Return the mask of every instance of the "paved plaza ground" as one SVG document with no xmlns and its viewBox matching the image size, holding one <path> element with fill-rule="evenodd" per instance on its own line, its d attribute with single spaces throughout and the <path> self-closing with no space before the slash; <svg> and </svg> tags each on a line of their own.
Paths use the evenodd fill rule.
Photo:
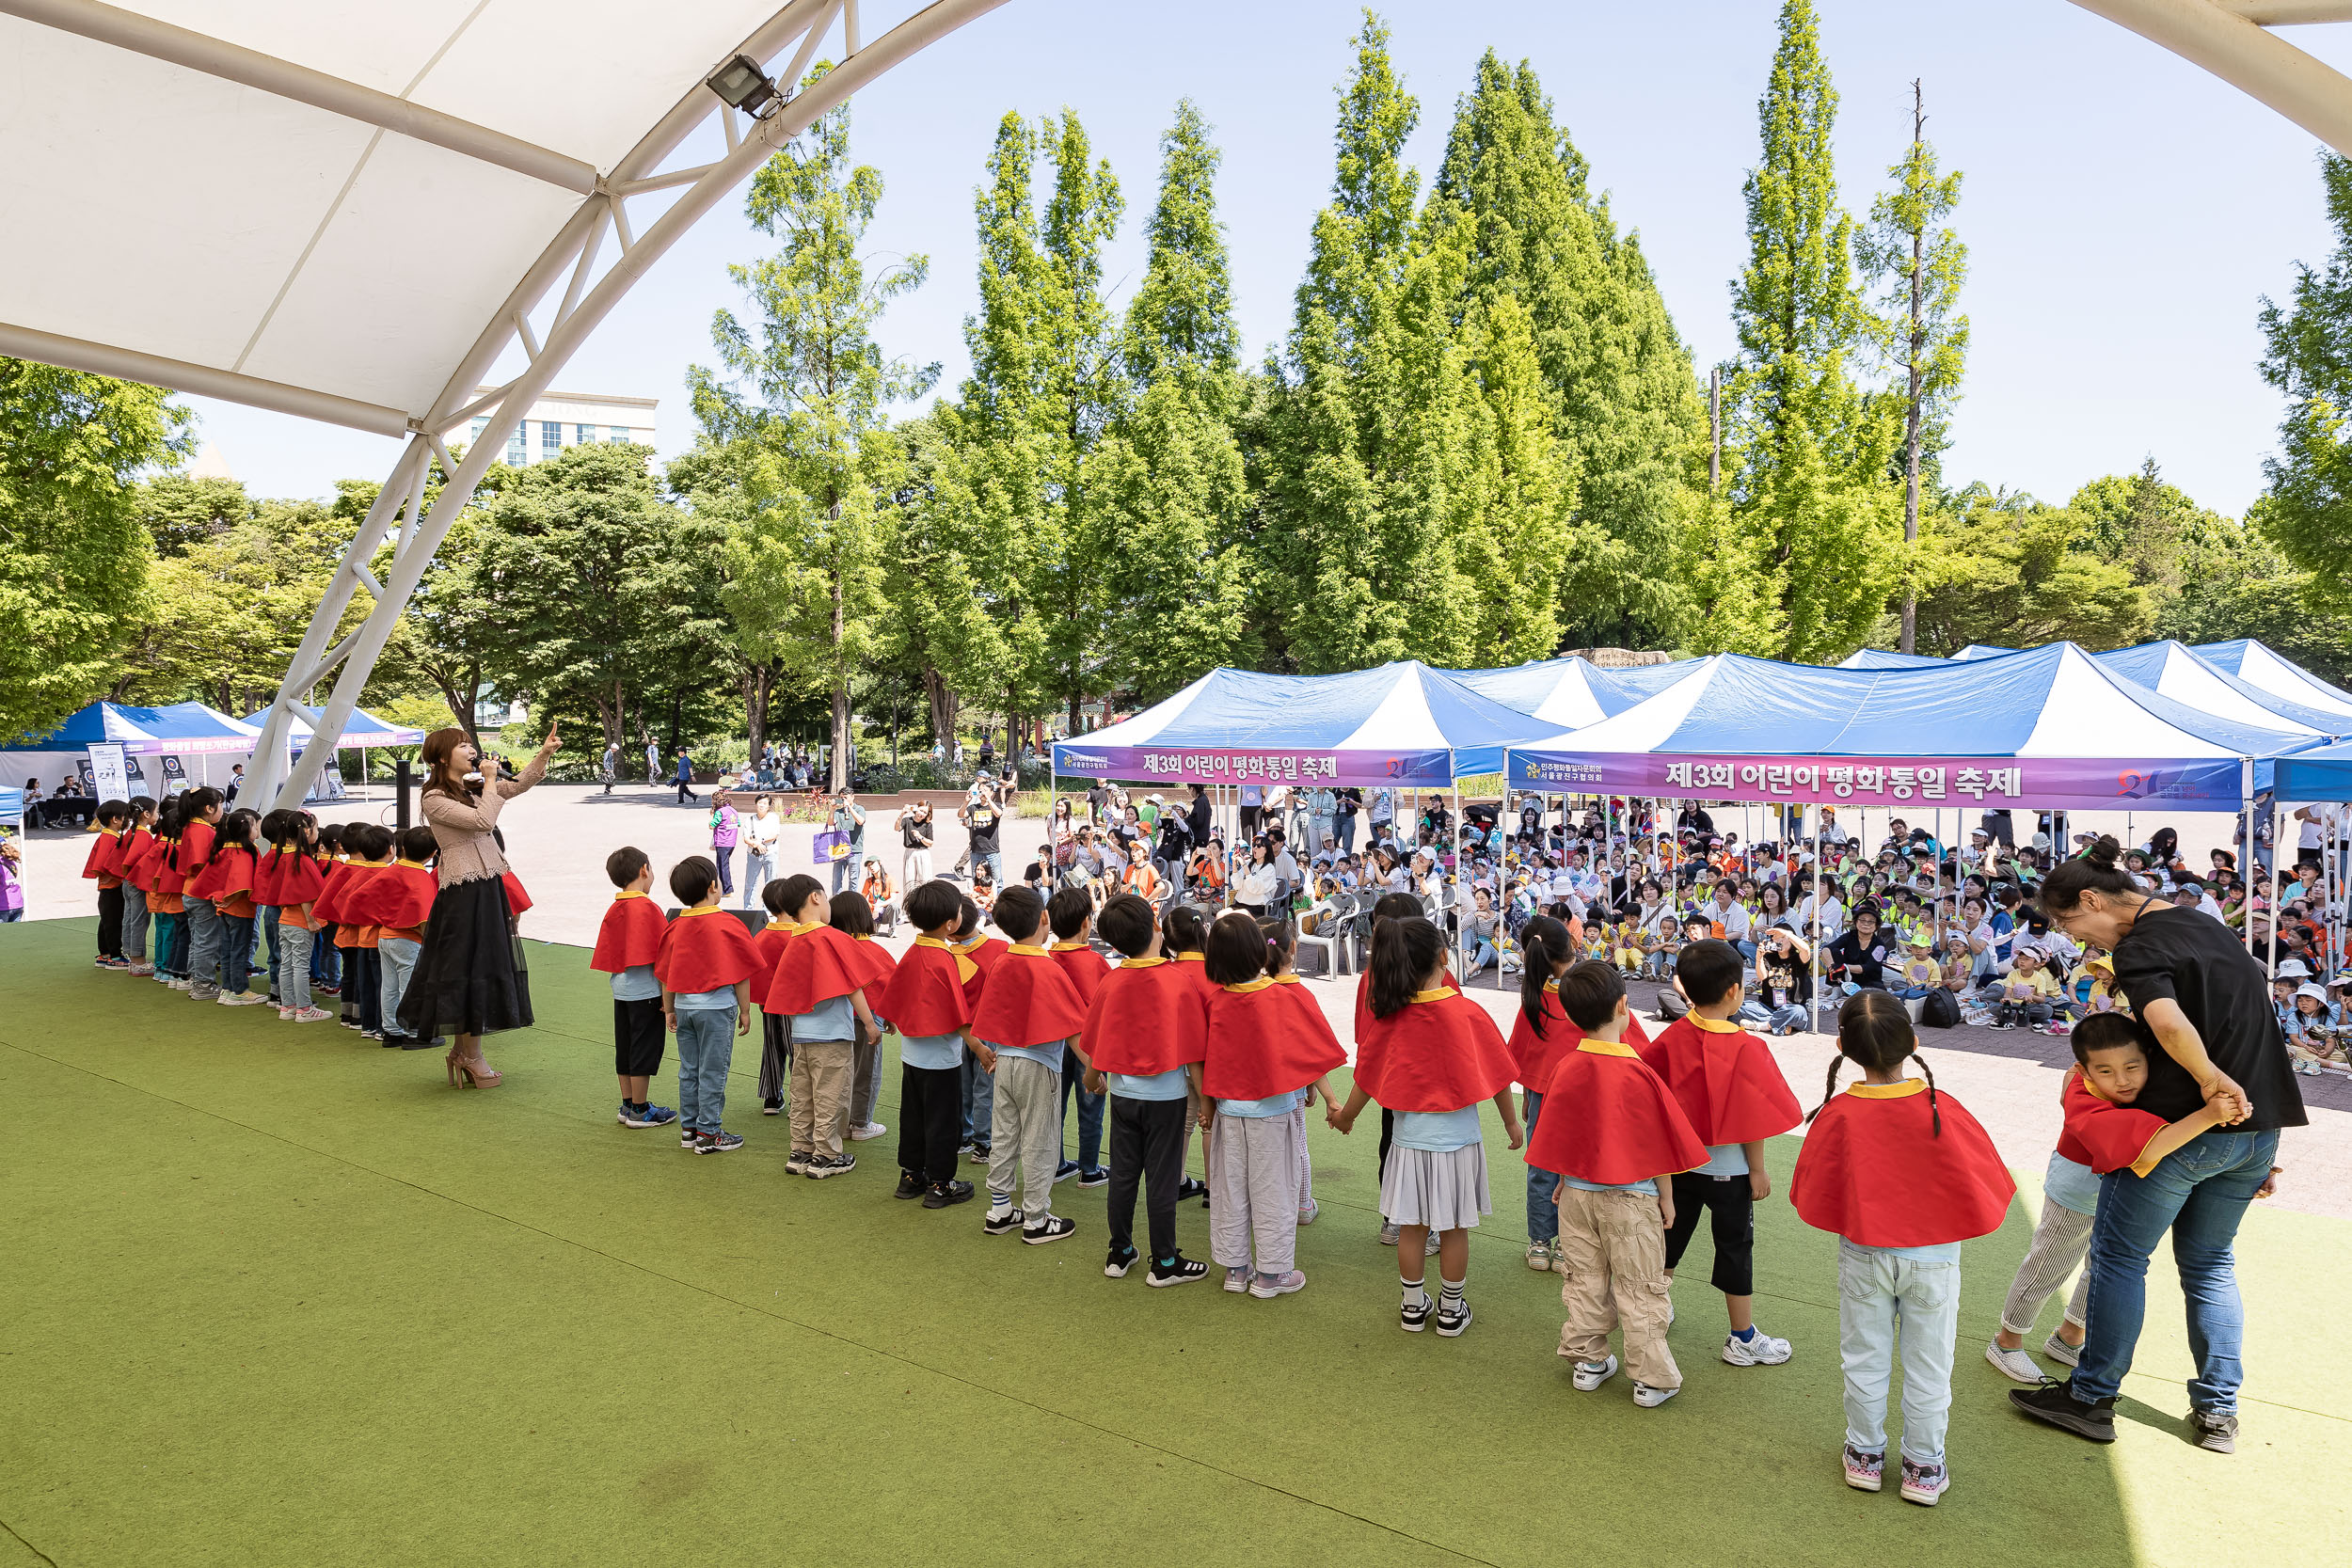
<svg viewBox="0 0 2352 1568">
<path fill-rule="evenodd" d="M 1950 1444 L 1955 1489 L 1932 1513 L 1841 1485 L 1835 1241 L 1803 1227 L 1778 1196 L 1758 1206 L 1758 1320 L 1797 1346 L 1788 1367 L 1735 1370 L 1714 1359 L 1723 1323 L 1697 1248 L 1676 1294 L 1685 1393 L 1659 1412 L 1636 1411 L 1623 1387 L 1575 1395 L 1557 1358 L 1558 1283 L 1523 1268 L 1520 1167 L 1490 1135 L 1496 1212 L 1473 1238 L 1470 1333 L 1455 1342 L 1396 1332 L 1393 1254 L 1376 1247 L 1372 1138 L 1313 1131 L 1319 1221 L 1299 1237 L 1308 1289 L 1275 1303 L 1102 1278 L 1103 1195 L 1059 1188 L 1078 1236 L 1044 1249 L 981 1236 L 976 1207 L 935 1212 L 888 1199 L 895 1135 L 865 1146 L 851 1177 L 818 1184 L 786 1177 L 784 1125 L 755 1115 L 753 1050 L 738 1053 L 730 1120 L 748 1142 L 732 1159 L 686 1158 L 669 1137 L 613 1125 L 608 994 L 580 952 L 606 903 L 603 853 L 634 841 L 663 863 L 700 847 L 701 816 L 647 794 L 549 786 L 515 801 L 506 818 L 512 856 L 538 904 L 525 922 L 538 1025 L 490 1043 L 508 1084 L 478 1094 L 447 1088 L 436 1055 L 386 1053 L 330 1024 L 297 1028 L 93 969 L 77 836 L 35 834 L 29 853 L 38 921 L 0 929 L 0 1090 L 19 1114 L 0 1153 L 8 1227 L 0 1254 L 0 1564 L 720 1561 L 1125 1563 L 1202 1552 L 1363 1564 L 1874 1560 L 2275 1565 L 2330 1560 L 2349 1524 L 2338 1458 L 2352 1424 L 2352 1354 L 2335 1323 L 2352 1274 L 2352 1112 L 2322 1084 L 2311 1128 L 2288 1135 L 2286 1189 L 2249 1216 L 2240 1254 L 2250 1321 L 2241 1451 L 2222 1459 L 2186 1442 L 2182 1303 L 2160 1256 L 2116 1447 L 2101 1450 L 2014 1418 L 1980 1350 L 2037 1210 L 2063 1040 L 1953 1030 L 1931 1053 L 1938 1080 L 1987 1121 L 2023 1189 L 2002 1232 L 1968 1244 Z M 1806 1036 L 1775 1046 L 1808 1104 L 1831 1047 Z M 1181 1212 L 1183 1245 L 1205 1257 L 1207 1214 Z M 1343 1016 L 1353 982 L 1314 988 Z M 1784 1188 L 1795 1138 L 1772 1150 Z"/>
</svg>

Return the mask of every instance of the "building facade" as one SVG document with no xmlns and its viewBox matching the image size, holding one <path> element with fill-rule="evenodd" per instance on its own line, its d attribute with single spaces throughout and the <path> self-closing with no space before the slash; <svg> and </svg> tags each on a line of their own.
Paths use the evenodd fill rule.
<svg viewBox="0 0 2352 1568">
<path fill-rule="evenodd" d="M 558 391 L 551 389 L 532 404 L 509 438 L 502 459 L 509 467 L 520 467 L 553 458 L 568 446 L 619 442 L 654 446 L 656 399 Z M 468 440 L 478 438 L 486 424 L 486 418 L 472 420 Z M 476 397 L 491 392 L 492 388 L 476 388 Z"/>
</svg>

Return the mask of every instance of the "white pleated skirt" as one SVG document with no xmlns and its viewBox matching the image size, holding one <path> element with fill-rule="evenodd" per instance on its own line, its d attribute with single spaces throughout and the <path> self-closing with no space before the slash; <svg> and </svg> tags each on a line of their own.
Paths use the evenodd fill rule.
<svg viewBox="0 0 2352 1568">
<path fill-rule="evenodd" d="M 1439 1152 L 1391 1146 L 1380 1186 L 1380 1212 L 1389 1222 L 1402 1226 L 1426 1226 L 1438 1230 L 1477 1227 L 1481 1215 L 1492 1213 L 1483 1143 L 1474 1143 L 1451 1150 Z"/>
</svg>

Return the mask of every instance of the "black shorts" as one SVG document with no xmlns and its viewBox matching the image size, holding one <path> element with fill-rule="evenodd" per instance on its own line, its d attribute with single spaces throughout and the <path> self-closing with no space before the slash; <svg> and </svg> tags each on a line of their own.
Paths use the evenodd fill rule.
<svg viewBox="0 0 2352 1568">
<path fill-rule="evenodd" d="M 1695 1233 L 1702 1211 L 1708 1214 L 1714 1251 L 1710 1285 L 1728 1295 L 1753 1295 L 1753 1202 L 1750 1180 L 1746 1175 L 1725 1178 L 1687 1173 L 1672 1177 L 1676 1221 L 1666 1231 L 1666 1267 L 1674 1271 Z"/>
<path fill-rule="evenodd" d="M 663 1058 L 666 1035 L 665 1020 L 660 997 L 630 1001 L 614 999 L 615 1071 L 618 1076 L 653 1076 L 659 1072 Z"/>
</svg>

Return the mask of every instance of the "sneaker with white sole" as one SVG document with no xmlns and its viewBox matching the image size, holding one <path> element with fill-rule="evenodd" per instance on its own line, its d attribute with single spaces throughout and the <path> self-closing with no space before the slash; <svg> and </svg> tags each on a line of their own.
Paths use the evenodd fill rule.
<svg viewBox="0 0 2352 1568">
<path fill-rule="evenodd" d="M 850 1173 L 857 1166 L 855 1157 L 845 1153 L 835 1156 L 814 1156 L 808 1162 L 803 1175 L 811 1180 L 824 1180 Z"/>
<path fill-rule="evenodd" d="M 1531 1271 L 1550 1273 L 1553 1267 L 1553 1242 L 1541 1240 L 1530 1240 L 1525 1251 L 1525 1264 Z"/>
<path fill-rule="evenodd" d="M 1112 1249 L 1107 1254 L 1104 1271 L 1106 1277 L 1123 1278 L 1132 1268 L 1141 1260 L 1139 1252 L 1130 1244 L 1124 1247 Z"/>
<path fill-rule="evenodd" d="M 1210 1266 L 1202 1261 L 1187 1259 L 1180 1253 L 1173 1259 L 1166 1261 L 1153 1259 L 1147 1274 L 1147 1284 L 1152 1287 L 1162 1288 L 1198 1281 L 1207 1275 Z"/>
<path fill-rule="evenodd" d="M 878 1138 L 885 1134 L 888 1130 L 886 1124 L 870 1121 L 849 1131 L 848 1136 L 852 1141 L 863 1142 Z"/>
<path fill-rule="evenodd" d="M 1242 1293 L 1248 1291 L 1254 1274 L 1252 1269 L 1245 1265 L 1226 1268 L 1223 1289 L 1230 1293 Z"/>
<path fill-rule="evenodd" d="M 1308 1278 L 1303 1272 L 1295 1268 L 1278 1275 L 1257 1274 L 1248 1288 L 1249 1295 L 1259 1299 L 1269 1299 L 1302 1290 Z"/>
<path fill-rule="evenodd" d="M 1665 1387 L 1647 1385 L 1636 1380 L 1633 1385 L 1633 1402 L 1640 1408 L 1655 1408 L 1676 1396 L 1680 1386 Z"/>
<path fill-rule="evenodd" d="M 1848 1444 L 1844 1449 L 1843 1470 L 1846 1484 L 1854 1489 L 1873 1493 L 1881 1492 L 1883 1484 L 1883 1453 L 1867 1454 Z"/>
<path fill-rule="evenodd" d="M 1788 1341 L 1767 1335 L 1759 1329 L 1754 1329 L 1752 1338 L 1743 1340 L 1736 1335 L 1727 1335 L 1720 1358 L 1726 1364 L 1739 1367 L 1781 1365 L 1790 1360 L 1793 1349 Z"/>
<path fill-rule="evenodd" d="M 295 1009 L 280 1006 L 277 1010 L 279 1022 L 291 1022 Z"/>
<path fill-rule="evenodd" d="M 1394 1223 L 1384 1220 L 1380 1227 L 1377 1239 L 1378 1244 L 1387 1247 L 1393 1247 L 1399 1244 L 1401 1227 Z"/>
<path fill-rule="evenodd" d="M 1415 1299 L 1402 1299 L 1400 1306 L 1400 1327 L 1407 1332 L 1421 1333 L 1424 1330 L 1435 1308 L 1435 1301 L 1423 1291 Z"/>
<path fill-rule="evenodd" d="M 267 997 L 261 993 L 246 991 L 233 993 L 223 991 L 217 997 L 217 1004 L 226 1006 L 246 1006 L 266 1005 Z"/>
<path fill-rule="evenodd" d="M 2065 1366 L 2074 1367 L 2078 1366 L 2081 1347 L 2068 1343 L 2055 1330 L 2042 1346 L 2044 1354 Z"/>
<path fill-rule="evenodd" d="M 2000 1373 L 2012 1381 L 2029 1386 L 2039 1386 L 2042 1379 L 2041 1368 L 2023 1348 L 2006 1349 L 1994 1341 L 1988 1341 L 1984 1357 Z"/>
<path fill-rule="evenodd" d="M 805 1175 L 808 1164 L 813 1156 L 809 1150 L 793 1150 L 788 1153 L 785 1167 L 787 1174 L 793 1175 Z"/>
<path fill-rule="evenodd" d="M 1905 1500 L 1924 1506 L 1934 1506 L 1949 1486 L 1950 1480 L 1947 1466 L 1940 1465 L 1919 1465 L 1905 1457 L 1900 1462 L 1901 1477 L 1899 1495 Z"/>
<path fill-rule="evenodd" d="M 1024 1212 L 1019 1209 L 1009 1209 L 1002 1211 L 993 1211 L 984 1217 L 983 1230 L 985 1235 L 995 1236 L 1018 1232 L 1024 1227 L 1025 1218 Z"/>
<path fill-rule="evenodd" d="M 1075 1220 L 1067 1216 L 1051 1215 L 1041 1225 L 1024 1224 L 1022 1238 L 1025 1244 L 1040 1245 L 1057 1242 L 1073 1234 L 1077 1227 Z"/>
<path fill-rule="evenodd" d="M 1597 1390 L 1617 1372 L 1620 1364 L 1616 1355 L 1609 1354 L 1600 1362 L 1576 1362 L 1572 1375 L 1572 1386 L 1577 1391 L 1588 1392 Z"/>
<path fill-rule="evenodd" d="M 1311 1198 L 1300 1205 L 1296 1212 L 1296 1224 L 1300 1227 L 1311 1226 L 1319 1216 L 1319 1204 Z M 1082 1180 L 1082 1185 L 1087 1184 Z"/>
<path fill-rule="evenodd" d="M 1461 1336 L 1474 1320 L 1474 1313 L 1465 1300 L 1457 1307 L 1450 1308 L 1441 1304 L 1435 1315 L 1435 1329 L 1440 1337 L 1453 1338 Z"/>
<path fill-rule="evenodd" d="M 326 1010 L 314 1006 L 297 1010 L 287 1015 L 289 1022 L 299 1023 L 311 1023 L 332 1021 L 334 1015 Z"/>
</svg>

